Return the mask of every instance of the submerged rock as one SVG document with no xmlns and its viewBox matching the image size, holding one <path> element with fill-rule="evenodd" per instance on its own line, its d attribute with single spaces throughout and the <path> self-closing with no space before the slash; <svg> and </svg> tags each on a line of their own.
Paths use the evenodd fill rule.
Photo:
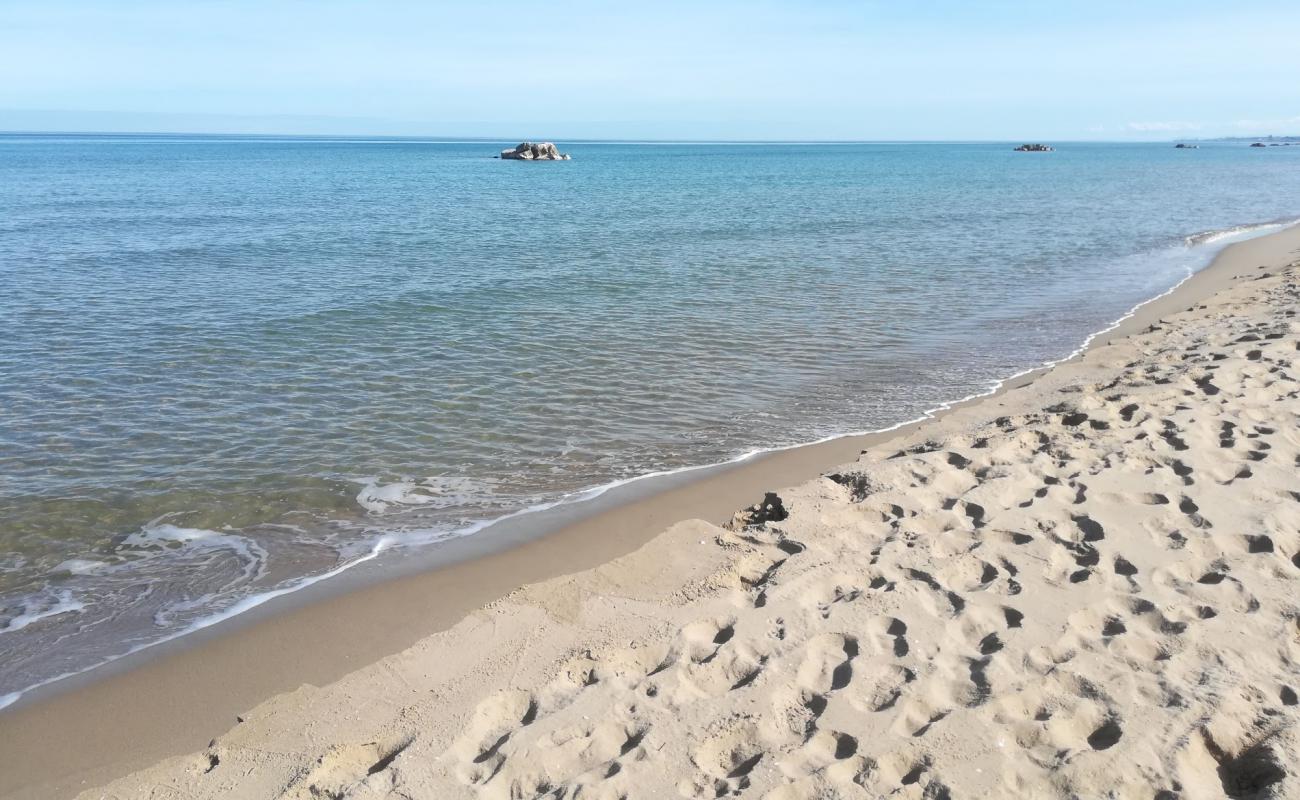
<svg viewBox="0 0 1300 800">
<path fill-rule="evenodd" d="M 500 155 L 501 159 L 520 160 L 569 160 L 570 156 L 566 154 L 561 154 L 555 144 L 548 142 L 537 143 L 527 142 L 522 142 L 513 149 L 503 150 Z"/>
<path fill-rule="evenodd" d="M 1015 151 L 1020 152 L 1051 152 L 1055 149 L 1045 144 L 1033 143 L 1035 144 L 1024 144 L 1014 148 Z"/>
</svg>

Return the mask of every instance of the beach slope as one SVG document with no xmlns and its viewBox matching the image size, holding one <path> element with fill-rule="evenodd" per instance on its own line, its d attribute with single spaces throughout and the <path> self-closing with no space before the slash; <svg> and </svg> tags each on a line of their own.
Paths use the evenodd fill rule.
<svg viewBox="0 0 1300 800">
<path fill-rule="evenodd" d="M 1293 371 L 1300 342 L 1300 233 L 1295 228 L 1230 249 L 1215 266 L 1076 358 L 1020 386 L 922 425 L 807 483 L 776 489 L 730 522 L 682 521 L 631 553 L 590 570 L 527 585 L 409 648 L 320 687 L 308 685 L 260 703 L 202 751 L 172 758 L 81 795 L 85 798 L 762 797 L 1267 797 L 1300 796 L 1300 492 L 1300 386 Z"/>
</svg>

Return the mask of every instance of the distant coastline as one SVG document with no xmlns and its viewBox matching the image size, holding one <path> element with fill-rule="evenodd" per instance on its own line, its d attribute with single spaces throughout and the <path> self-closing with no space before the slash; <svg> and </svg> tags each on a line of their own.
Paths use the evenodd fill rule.
<svg viewBox="0 0 1300 800">
<path fill-rule="evenodd" d="M 1246 136 L 1220 137 L 1204 139 L 1189 139 L 1186 141 L 1213 142 L 1253 142 L 1257 141 L 1268 142 L 1300 142 L 1300 135 L 1270 135 L 1266 136 Z"/>
</svg>

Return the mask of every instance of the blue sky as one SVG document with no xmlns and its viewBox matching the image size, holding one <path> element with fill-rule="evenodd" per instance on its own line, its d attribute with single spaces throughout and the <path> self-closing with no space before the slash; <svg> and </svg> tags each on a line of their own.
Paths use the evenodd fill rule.
<svg viewBox="0 0 1300 800">
<path fill-rule="evenodd" d="M 1300 132 L 1300 61 L 1295 57 L 1300 3 L 1256 1 L 955 2 L 947 0 L 615 2 L 318 0 L 314 2 L 0 0 L 0 130 L 123 130 L 493 136 L 509 138 L 846 139 L 1160 139 Z"/>
</svg>

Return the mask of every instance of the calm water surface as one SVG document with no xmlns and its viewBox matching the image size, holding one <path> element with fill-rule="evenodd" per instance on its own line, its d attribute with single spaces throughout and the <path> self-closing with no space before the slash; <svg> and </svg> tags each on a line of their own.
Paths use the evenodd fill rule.
<svg viewBox="0 0 1300 800">
<path fill-rule="evenodd" d="M 730 459 L 750 451 L 887 426 L 1076 348 L 1086 336 L 1205 264 L 1226 239 L 1201 234 L 1300 216 L 1300 149 L 1215 144 L 1179 151 L 1168 145 L 1061 145 L 1054 154 L 1013 153 L 1007 144 L 671 145 L 567 144 L 573 162 L 528 164 L 490 159 L 506 143 L 8 136 L 0 144 L 0 698 L 187 629 L 265 593 L 341 567 L 381 546 L 417 546 L 477 529 L 485 520 L 635 475 Z"/>
</svg>

